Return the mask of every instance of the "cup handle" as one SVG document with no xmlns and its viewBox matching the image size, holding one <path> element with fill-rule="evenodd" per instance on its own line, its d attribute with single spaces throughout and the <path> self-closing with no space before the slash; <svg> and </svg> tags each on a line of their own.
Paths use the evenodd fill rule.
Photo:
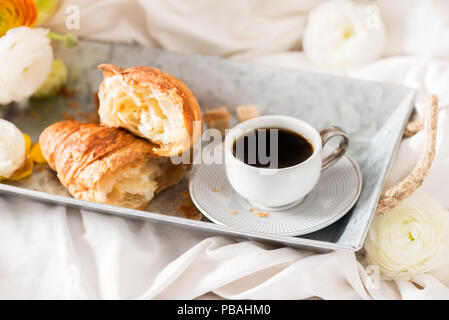
<svg viewBox="0 0 449 320">
<path fill-rule="evenodd" d="M 337 136 L 344 138 L 340 142 L 338 146 L 332 153 L 322 160 L 322 171 L 323 171 L 332 165 L 345 154 L 349 144 L 349 139 L 347 133 L 340 128 L 336 126 L 330 126 L 320 131 L 320 135 L 322 140 L 323 149 L 326 143 L 331 139 Z"/>
</svg>

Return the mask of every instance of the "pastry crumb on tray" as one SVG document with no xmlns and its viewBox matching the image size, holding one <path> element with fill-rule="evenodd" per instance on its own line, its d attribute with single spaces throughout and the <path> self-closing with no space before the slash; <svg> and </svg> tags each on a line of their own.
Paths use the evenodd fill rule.
<svg viewBox="0 0 449 320">
<path fill-rule="evenodd" d="M 59 92 L 59 94 L 65 97 L 70 98 L 74 97 L 76 93 L 76 91 L 68 88 L 65 86 L 63 86 Z"/>
<path fill-rule="evenodd" d="M 254 213 L 256 214 L 256 215 L 263 218 L 267 218 L 269 215 L 269 213 L 268 212 L 264 213 L 260 211 Z"/>
</svg>

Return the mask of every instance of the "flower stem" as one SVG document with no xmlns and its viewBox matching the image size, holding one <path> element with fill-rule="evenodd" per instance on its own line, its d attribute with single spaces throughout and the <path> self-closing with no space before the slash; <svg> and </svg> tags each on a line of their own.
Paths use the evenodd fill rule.
<svg viewBox="0 0 449 320">
<path fill-rule="evenodd" d="M 63 42 L 66 47 L 70 48 L 76 45 L 77 41 L 77 40 L 76 36 L 70 33 L 66 34 L 61 34 L 54 32 L 49 32 L 48 35 L 49 38 L 56 41 L 60 41 Z"/>
</svg>

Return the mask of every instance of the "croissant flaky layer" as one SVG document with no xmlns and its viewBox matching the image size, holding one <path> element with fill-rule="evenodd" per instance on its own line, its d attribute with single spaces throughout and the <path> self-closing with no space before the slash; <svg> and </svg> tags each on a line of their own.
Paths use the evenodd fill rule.
<svg viewBox="0 0 449 320">
<path fill-rule="evenodd" d="M 103 64 L 98 67 L 104 72 L 104 79 L 100 86 L 99 93 L 100 106 L 99 111 L 101 122 L 107 126 L 124 128 L 134 134 L 147 139 L 154 144 L 153 152 L 161 156 L 170 156 L 179 154 L 188 149 L 199 139 L 201 132 L 201 112 L 196 98 L 184 82 L 158 69 L 149 67 L 134 67 L 125 69 L 109 64 Z"/>
<path fill-rule="evenodd" d="M 75 121 L 62 121 L 54 124 L 45 129 L 40 136 L 40 144 L 43 155 L 52 169 L 56 171 L 60 181 L 69 191 L 73 196 L 79 199 L 128 207 L 136 209 L 142 209 L 146 207 L 156 193 L 180 181 L 186 170 L 186 166 L 172 164 L 169 158 L 159 158 L 153 151 L 154 145 L 119 128 L 111 128 L 96 124 L 85 124 Z"/>
</svg>

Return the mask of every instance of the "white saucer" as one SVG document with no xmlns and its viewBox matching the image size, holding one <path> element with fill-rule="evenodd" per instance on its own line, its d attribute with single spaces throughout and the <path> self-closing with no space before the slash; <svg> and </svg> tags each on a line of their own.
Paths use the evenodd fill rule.
<svg viewBox="0 0 449 320">
<path fill-rule="evenodd" d="M 314 189 L 298 204 L 292 207 L 274 211 L 265 210 L 257 208 L 234 191 L 226 177 L 224 164 L 201 164 L 196 166 L 189 181 L 189 189 L 192 200 L 199 210 L 208 218 L 215 223 L 253 232 L 290 236 L 298 236 L 320 230 L 342 218 L 355 204 L 361 192 L 362 180 L 360 171 L 356 163 L 349 155 L 345 155 L 336 163 L 321 174 L 320 179 Z M 268 212 L 265 218 L 260 216 Z"/>
</svg>

